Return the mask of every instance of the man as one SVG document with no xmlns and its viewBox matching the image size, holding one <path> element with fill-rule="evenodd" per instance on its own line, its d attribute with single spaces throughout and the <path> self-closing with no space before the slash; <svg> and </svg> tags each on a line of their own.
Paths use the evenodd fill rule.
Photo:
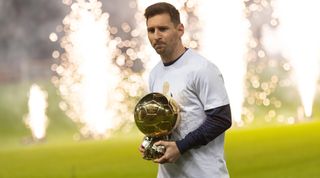
<svg viewBox="0 0 320 178">
<path fill-rule="evenodd" d="M 171 138 L 175 141 L 160 141 L 154 144 L 165 146 L 166 150 L 163 156 L 153 161 L 159 163 L 158 178 L 222 178 L 229 177 L 224 158 L 224 132 L 231 127 L 231 113 L 228 98 L 221 73 L 217 67 L 191 49 L 187 49 L 183 45 L 181 38 L 184 33 L 184 27 L 180 20 L 180 16 L 178 10 L 170 4 L 162 2 L 151 5 L 145 10 L 145 14 L 149 40 L 152 46 L 160 56 L 162 61 L 157 64 L 150 73 L 149 82 L 150 92 L 159 92 L 172 97 L 179 104 L 181 112 L 180 113 L 181 118 L 178 126 L 172 133 Z M 139 146 L 140 153 L 144 152 L 143 146 Z"/>
</svg>

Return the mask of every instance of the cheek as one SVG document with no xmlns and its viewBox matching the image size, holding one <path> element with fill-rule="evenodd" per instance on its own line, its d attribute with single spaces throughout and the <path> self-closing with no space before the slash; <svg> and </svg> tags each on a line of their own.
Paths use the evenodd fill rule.
<svg viewBox="0 0 320 178">
<path fill-rule="evenodd" d="M 149 35 L 148 33 L 148 38 L 151 43 L 154 39 L 153 35 Z"/>
<path fill-rule="evenodd" d="M 167 38 L 169 40 L 175 42 L 173 41 L 177 41 L 178 34 L 176 33 L 172 33 L 168 35 Z"/>
<path fill-rule="evenodd" d="M 177 43 L 177 39 L 175 35 L 170 35 L 167 39 L 167 41 L 171 43 L 172 44 L 176 44 Z"/>
<path fill-rule="evenodd" d="M 152 39 L 148 34 L 148 39 L 150 43 L 152 43 Z"/>
</svg>

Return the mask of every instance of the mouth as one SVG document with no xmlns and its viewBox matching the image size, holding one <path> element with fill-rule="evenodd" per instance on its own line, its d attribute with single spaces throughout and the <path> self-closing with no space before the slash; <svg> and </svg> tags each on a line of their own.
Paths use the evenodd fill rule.
<svg viewBox="0 0 320 178">
<path fill-rule="evenodd" d="M 155 46 L 154 47 L 155 49 L 164 48 L 165 44 L 163 43 L 157 43 L 153 45 Z"/>
</svg>

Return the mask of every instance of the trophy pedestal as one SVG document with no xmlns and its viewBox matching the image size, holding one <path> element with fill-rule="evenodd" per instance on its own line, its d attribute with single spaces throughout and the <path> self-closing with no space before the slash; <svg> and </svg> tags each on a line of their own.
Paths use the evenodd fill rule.
<svg viewBox="0 0 320 178">
<path fill-rule="evenodd" d="M 153 160 L 159 158 L 164 154 L 166 149 L 165 148 L 163 145 L 159 145 L 157 146 L 153 144 L 161 140 L 169 140 L 169 136 L 167 134 L 166 136 L 158 137 L 149 137 L 145 136 L 143 140 L 142 145 L 144 148 L 145 149 L 144 156 L 143 158 L 147 160 Z"/>
</svg>

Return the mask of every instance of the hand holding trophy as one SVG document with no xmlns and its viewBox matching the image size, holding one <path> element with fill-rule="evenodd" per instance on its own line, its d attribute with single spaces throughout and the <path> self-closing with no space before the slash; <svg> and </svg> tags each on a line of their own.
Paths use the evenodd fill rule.
<svg viewBox="0 0 320 178">
<path fill-rule="evenodd" d="M 143 158 L 147 160 L 151 160 L 159 158 L 165 153 L 165 147 L 162 145 L 155 146 L 154 143 L 160 140 L 169 140 L 169 135 L 174 129 L 176 127 L 179 120 L 179 108 L 176 102 L 170 97 L 168 97 L 160 93 L 149 93 L 142 98 L 137 104 L 134 111 L 134 116 L 135 122 L 138 128 L 145 136 L 142 145 L 145 150 Z"/>
</svg>

